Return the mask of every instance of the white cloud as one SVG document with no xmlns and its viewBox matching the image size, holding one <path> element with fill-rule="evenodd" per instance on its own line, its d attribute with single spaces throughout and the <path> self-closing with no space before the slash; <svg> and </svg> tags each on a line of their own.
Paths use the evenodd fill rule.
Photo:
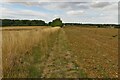
<svg viewBox="0 0 120 80">
<path fill-rule="evenodd" d="M 80 10 L 75 11 L 71 10 L 73 11 L 68 11 L 67 14 L 72 15 L 80 15 L 84 13 L 84 11 Z"/>
</svg>

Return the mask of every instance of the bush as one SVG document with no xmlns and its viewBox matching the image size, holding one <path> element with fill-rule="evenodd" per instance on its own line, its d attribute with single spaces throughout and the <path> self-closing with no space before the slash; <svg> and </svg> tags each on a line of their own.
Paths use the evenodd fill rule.
<svg viewBox="0 0 120 80">
<path fill-rule="evenodd" d="M 55 27 L 55 26 L 59 26 L 62 27 L 63 25 L 62 20 L 59 18 L 58 18 L 54 20 L 50 23 L 50 26 Z"/>
</svg>

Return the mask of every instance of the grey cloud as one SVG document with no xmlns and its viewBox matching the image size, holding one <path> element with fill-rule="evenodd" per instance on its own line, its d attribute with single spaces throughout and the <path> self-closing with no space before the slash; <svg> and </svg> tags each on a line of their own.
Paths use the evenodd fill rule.
<svg viewBox="0 0 120 80">
<path fill-rule="evenodd" d="M 88 9 L 89 8 L 88 3 L 82 2 L 63 2 L 65 3 L 61 2 L 57 3 L 59 2 L 50 2 L 52 3 L 47 3 L 42 6 L 40 4 L 40 7 L 44 7 L 44 8 L 48 9 L 52 10 L 50 9 L 55 10 L 56 8 L 56 10 L 60 9 L 58 10 L 75 10 Z"/>
<path fill-rule="evenodd" d="M 91 4 L 91 7 L 96 8 L 103 8 L 112 4 L 109 2 L 95 2 Z"/>
<path fill-rule="evenodd" d="M 89 9 L 89 3 L 85 3 L 83 4 L 77 4 L 77 8 L 78 7 L 82 9 Z"/>
<path fill-rule="evenodd" d="M 32 0 L 25 0 L 27 1 L 23 0 L 3 0 L 3 2 L 27 2 Z"/>
<path fill-rule="evenodd" d="M 23 4 L 27 6 L 37 6 L 45 8 L 49 10 L 59 10 L 57 9 L 61 10 L 59 9 L 68 10 L 74 10 L 85 9 L 89 9 L 90 7 L 95 8 L 103 8 L 112 4 L 109 2 L 20 2 L 18 3 Z"/>
<path fill-rule="evenodd" d="M 60 9 L 66 10 L 70 10 L 83 9 L 88 9 L 89 8 L 88 4 L 89 6 L 88 2 L 8 2 L 12 4 L 18 3 L 21 4 L 28 6 L 37 6 L 45 8 L 49 10 L 59 10 L 57 9 L 62 10 Z"/>
<path fill-rule="evenodd" d="M 83 0 L 85 1 L 81 0 L 4 0 L 4 2 L 87 2 L 88 1 L 89 2 L 93 0 Z"/>
</svg>

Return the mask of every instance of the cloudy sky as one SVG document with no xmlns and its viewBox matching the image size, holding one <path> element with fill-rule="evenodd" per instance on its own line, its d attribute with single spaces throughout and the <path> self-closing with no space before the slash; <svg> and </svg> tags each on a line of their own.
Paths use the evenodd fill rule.
<svg viewBox="0 0 120 80">
<path fill-rule="evenodd" d="M 64 22 L 84 23 L 90 23 L 113 24 L 118 24 L 118 0 L 107 0 L 104 2 L 101 0 L 84 0 L 84 3 L 83 0 L 69 0 L 69 3 L 68 0 L 62 0 L 58 1 L 52 0 L 18 0 L 5 0 L 2 2 L 0 2 L 0 9 L 2 14 L 1 17 L 3 19 L 37 19 L 43 20 L 47 22 L 48 22 L 56 18 L 60 17 L 63 21 Z"/>
</svg>

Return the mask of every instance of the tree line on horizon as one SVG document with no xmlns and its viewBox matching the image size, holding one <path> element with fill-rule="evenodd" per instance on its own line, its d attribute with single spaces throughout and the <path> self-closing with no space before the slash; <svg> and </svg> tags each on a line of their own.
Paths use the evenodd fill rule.
<svg viewBox="0 0 120 80">
<path fill-rule="evenodd" d="M 59 18 L 54 19 L 52 22 L 46 23 L 45 21 L 41 20 L 19 20 L 5 19 L 1 19 L 2 24 L 3 28 L 5 26 L 52 26 L 53 27 L 58 26 L 62 27 L 63 25 L 62 20 Z"/>
<path fill-rule="evenodd" d="M 105 28 L 105 26 L 109 27 L 107 26 L 119 28 L 120 26 L 120 25 L 114 24 L 89 24 L 75 23 L 63 23 L 61 19 L 59 18 L 57 18 L 51 21 L 52 22 L 46 23 L 45 21 L 41 20 L 21 20 L 7 19 L 0 19 L 0 20 L 2 23 L 1 27 L 2 25 L 3 27 L 6 26 L 53 26 L 51 27 L 60 26 L 60 27 L 67 26 L 87 26 L 85 27 L 90 26 L 97 26 L 99 28 L 104 26 Z"/>
<path fill-rule="evenodd" d="M 46 25 L 45 21 L 41 20 L 18 20 L 6 19 L 2 19 L 2 26 L 42 26 Z"/>
</svg>

